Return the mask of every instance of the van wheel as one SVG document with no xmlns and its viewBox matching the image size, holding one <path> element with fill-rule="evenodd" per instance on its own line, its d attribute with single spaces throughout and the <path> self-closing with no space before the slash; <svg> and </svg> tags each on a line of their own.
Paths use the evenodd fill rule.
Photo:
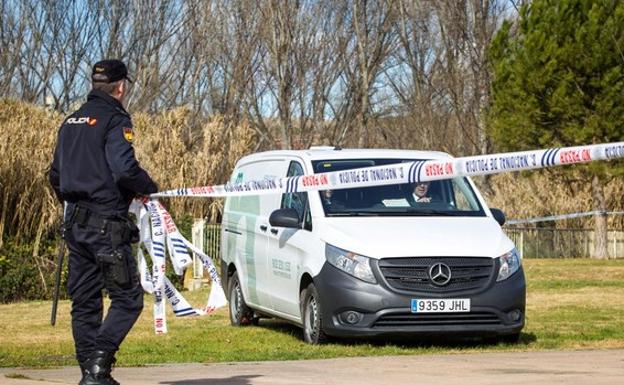
<svg viewBox="0 0 624 385">
<path fill-rule="evenodd" d="M 237 273 L 235 273 L 230 280 L 228 294 L 229 300 L 230 320 L 232 326 L 245 326 L 251 324 L 253 321 L 253 312 L 246 304 L 244 300 L 241 285 Z"/>
<path fill-rule="evenodd" d="M 327 341 L 327 337 L 323 330 L 322 323 L 323 325 L 320 298 L 314 284 L 310 283 L 302 292 L 300 298 L 300 302 L 303 325 L 303 337 L 305 342 L 312 344 L 321 344 Z"/>
</svg>

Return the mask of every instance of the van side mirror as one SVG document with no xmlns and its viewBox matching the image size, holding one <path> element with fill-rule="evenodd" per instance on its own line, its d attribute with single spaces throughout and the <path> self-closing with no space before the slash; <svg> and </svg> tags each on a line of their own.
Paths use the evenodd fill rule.
<svg viewBox="0 0 624 385">
<path fill-rule="evenodd" d="M 506 221 L 506 219 L 505 215 L 502 210 L 495 208 L 491 208 L 490 210 L 494 218 L 500 225 L 501 226 L 503 226 Z"/>
<path fill-rule="evenodd" d="M 295 209 L 291 208 L 282 208 L 284 209 L 279 209 L 272 212 L 269 218 L 269 222 L 271 226 L 290 228 L 301 228 L 301 224 L 298 213 Z"/>
</svg>

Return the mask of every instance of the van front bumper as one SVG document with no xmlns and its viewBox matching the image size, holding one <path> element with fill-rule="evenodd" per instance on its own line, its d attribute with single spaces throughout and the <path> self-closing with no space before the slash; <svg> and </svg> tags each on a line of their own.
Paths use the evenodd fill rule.
<svg viewBox="0 0 624 385">
<path fill-rule="evenodd" d="M 327 335 L 339 337 L 366 337 L 400 335 L 450 335 L 500 336 L 520 333 L 525 321 L 526 284 L 522 267 L 508 279 L 497 283 L 493 276 L 488 284 L 479 290 L 464 292 L 458 291 L 451 294 L 440 294 L 428 292 L 400 292 L 391 288 L 381 277 L 378 270 L 375 273 L 378 283 L 372 284 L 360 280 L 349 275 L 326 262 L 321 271 L 314 279 L 320 297 L 323 320 L 323 329 Z M 469 312 L 457 313 L 411 313 L 411 299 L 447 299 L 470 298 L 471 307 Z"/>
</svg>

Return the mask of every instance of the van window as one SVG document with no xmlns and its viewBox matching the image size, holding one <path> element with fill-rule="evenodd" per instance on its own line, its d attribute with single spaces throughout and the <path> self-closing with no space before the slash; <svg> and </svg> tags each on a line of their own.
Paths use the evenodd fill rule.
<svg viewBox="0 0 624 385">
<path fill-rule="evenodd" d="M 312 230 L 311 216 L 310 212 L 307 192 L 296 192 L 294 193 L 286 193 L 282 195 L 281 208 L 292 208 L 296 210 L 299 215 L 299 219 L 303 222 L 303 229 Z M 287 177 L 297 176 L 305 174 L 302 165 L 295 161 L 291 161 L 287 173 Z"/>
<path fill-rule="evenodd" d="M 451 178 L 453 179 L 438 180 L 420 184 L 403 184 L 332 190 L 320 190 L 319 194 L 326 216 L 479 216 L 486 215 L 467 179 L 463 177 Z M 313 168 L 316 173 L 330 172 L 416 161 L 422 159 L 357 159 L 347 160 L 327 160 L 313 161 Z"/>
<path fill-rule="evenodd" d="M 283 159 L 268 160 L 256 161 L 243 164 L 238 166 L 233 173 L 230 179 L 230 183 L 239 183 L 253 180 L 276 179 L 283 177 L 287 170 L 288 163 Z M 231 197 L 225 200 L 225 212 L 235 212 L 244 213 L 269 217 L 271 212 L 275 210 L 280 204 L 280 194 L 265 194 L 263 195 L 241 196 Z"/>
</svg>

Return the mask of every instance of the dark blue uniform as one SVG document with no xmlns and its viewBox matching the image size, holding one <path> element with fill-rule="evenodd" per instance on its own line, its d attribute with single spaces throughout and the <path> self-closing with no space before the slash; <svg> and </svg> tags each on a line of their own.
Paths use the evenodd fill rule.
<svg viewBox="0 0 624 385">
<path fill-rule="evenodd" d="M 60 199 L 69 202 L 79 202 L 90 209 L 103 215 L 126 215 L 132 198 L 137 194 L 149 194 L 157 191 L 156 185 L 135 159 L 132 143 L 132 123 L 129 115 L 118 101 L 104 92 L 94 90 L 89 94 L 87 103 L 66 119 L 60 129 L 53 163 L 49 175 L 51 184 Z"/>
<path fill-rule="evenodd" d="M 138 277 L 137 267 L 131 251 L 131 238 L 136 234 L 136 228 L 127 217 L 130 201 L 138 194 L 146 195 L 157 191 L 157 186 L 137 162 L 132 145 L 133 136 L 131 118 L 118 100 L 100 90 L 94 90 L 89 94 L 87 103 L 65 120 L 59 131 L 57 145 L 49 175 L 50 181 L 59 199 L 68 203 L 65 218 L 65 238 L 70 251 L 69 264 L 68 291 L 72 300 L 72 327 L 76 348 L 77 360 L 83 365 L 94 351 L 108 352 L 112 357 L 140 314 L 143 306 L 143 294 Z M 102 288 L 107 289 L 112 305 L 103 321 Z"/>
</svg>

